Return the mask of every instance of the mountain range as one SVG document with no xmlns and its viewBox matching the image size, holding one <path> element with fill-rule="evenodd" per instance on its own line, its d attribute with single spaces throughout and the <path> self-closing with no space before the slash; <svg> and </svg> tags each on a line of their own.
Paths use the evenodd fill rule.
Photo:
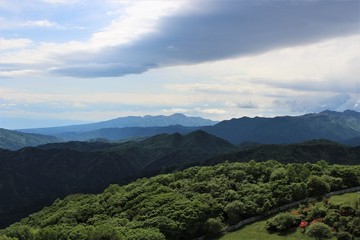
<svg viewBox="0 0 360 240">
<path fill-rule="evenodd" d="M 247 144 L 240 146 L 236 146 L 224 140 L 203 131 L 196 131 L 186 135 L 176 134 L 160 134 L 141 141 L 133 141 L 121 143 L 101 142 L 77 142 L 55 143 L 34 147 L 23 148 L 17 151 L 0 150 L 0 227 L 5 226 L 49 204 L 57 198 L 76 193 L 90 193 L 99 192 L 111 183 L 124 184 L 138 178 L 180 170 L 190 166 L 203 165 L 211 165 L 226 161 L 248 161 L 253 159 L 259 161 L 274 159 L 284 162 L 315 162 L 323 159 L 332 163 L 345 164 L 360 164 L 360 147 L 350 147 L 325 140 L 307 142 L 302 144 L 278 145 Z"/>
<path fill-rule="evenodd" d="M 271 118 L 257 117 L 253 118 L 245 117 L 223 121 L 218 123 L 205 119 L 192 117 L 188 117 L 182 114 L 176 114 L 168 116 L 125 117 L 97 123 L 62 127 L 47 128 L 20 130 L 28 134 L 23 134 L 17 131 L 12 132 L 4 129 L 0 131 L 0 148 L 15 150 L 28 146 L 35 146 L 51 142 L 70 141 L 123 141 L 139 139 L 139 140 L 159 134 L 164 133 L 175 133 L 186 134 L 197 130 L 201 130 L 226 140 L 236 145 L 248 142 L 267 144 L 282 144 L 297 143 L 317 139 L 327 139 L 354 146 L 360 145 L 360 113 L 348 110 L 343 112 L 326 111 L 319 113 L 308 114 L 300 116 L 283 116 Z"/>
<path fill-rule="evenodd" d="M 178 125 L 169 125 L 171 126 L 157 127 L 135 127 L 113 128 L 104 128 L 92 131 L 82 132 L 68 132 L 56 134 L 56 136 L 66 141 L 85 141 L 101 139 L 111 141 L 117 141 L 126 139 L 141 138 L 153 136 L 159 134 L 166 133 L 170 134 L 175 133 L 186 134 L 197 130 L 201 127 L 193 127 Z"/>
<path fill-rule="evenodd" d="M 315 139 L 327 139 L 347 144 L 349 143 L 357 144 L 360 136 L 360 112 L 347 110 L 343 112 L 326 111 L 319 113 L 308 114 L 300 116 L 284 116 L 271 118 L 257 117 L 253 118 L 245 117 L 223 121 L 213 126 L 207 126 L 200 129 L 235 144 L 239 144 L 243 142 L 254 142 L 266 144 L 274 144 L 297 143 Z"/>
<path fill-rule="evenodd" d="M 138 127 L 162 127 L 174 125 L 180 125 L 186 127 L 194 127 L 212 125 L 216 124 L 218 122 L 198 117 L 188 117 L 183 114 L 179 113 L 174 114 L 169 116 L 157 115 L 159 116 L 151 116 L 147 115 L 143 117 L 137 116 L 121 117 L 105 121 L 95 123 L 57 127 L 44 128 L 28 129 L 24 129 L 18 130 L 25 133 L 35 133 L 47 135 L 55 135 L 67 133 L 71 133 L 86 132 L 98 130 L 106 128 L 115 128 Z"/>
</svg>

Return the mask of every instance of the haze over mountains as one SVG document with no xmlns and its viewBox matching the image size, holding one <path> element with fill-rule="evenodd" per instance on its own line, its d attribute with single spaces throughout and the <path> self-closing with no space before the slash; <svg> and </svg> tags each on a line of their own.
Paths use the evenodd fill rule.
<svg viewBox="0 0 360 240">
<path fill-rule="evenodd" d="M 288 116 L 271 118 L 242 118 L 223 121 L 212 126 L 195 126 L 200 123 L 215 124 L 209 120 L 187 117 L 181 113 L 170 116 L 135 118 L 144 125 L 159 124 L 180 124 L 166 118 L 181 120 L 183 124 L 195 125 L 191 127 L 178 125 L 158 127 L 101 128 L 96 130 L 70 133 L 59 130 L 68 128 L 34 129 L 28 131 L 53 131 L 58 135 L 68 136 L 65 140 L 73 138 L 84 140 L 96 139 L 88 142 L 73 141 L 56 143 L 63 140 L 56 137 L 5 130 L 1 130 L 2 147 L 10 149 L 20 148 L 25 145 L 39 145 L 41 146 L 23 148 L 17 151 L 0 150 L 0 224 L 6 225 L 44 206 L 59 197 L 78 192 L 99 192 L 111 183 L 123 184 L 139 177 L 150 176 L 163 172 L 168 172 L 194 165 L 213 164 L 227 160 L 232 161 L 248 161 L 252 159 L 260 161 L 274 159 L 284 162 L 314 162 L 323 159 L 331 163 L 348 164 L 359 164 L 360 156 L 360 148 L 346 146 L 326 140 L 311 141 L 306 143 L 287 145 L 291 143 L 297 143 L 317 139 L 326 139 L 356 145 L 360 137 L 360 113 L 352 111 L 338 112 L 325 111 L 320 113 L 293 117 Z M 103 122 L 98 125 L 70 126 L 70 128 L 85 129 L 104 126 Z M 129 139 L 137 137 L 136 141 L 117 141 L 124 138 Z M 158 123 L 153 119 L 161 119 Z"/>
<path fill-rule="evenodd" d="M 18 130 L 22 132 L 51 135 L 58 138 L 47 137 L 43 140 L 29 143 L 25 140 L 21 139 L 16 144 L 18 133 L 12 138 L 7 131 L 7 142 L 15 142 L 13 143 L 6 143 L 2 139 L 2 148 L 13 149 L 18 149 L 25 146 L 34 146 L 50 142 L 67 141 L 92 141 L 96 140 L 107 141 L 114 141 L 148 137 L 163 133 L 177 133 L 186 134 L 199 129 L 224 139 L 234 144 L 240 144 L 244 142 L 253 142 L 267 144 L 275 144 L 296 143 L 316 139 L 327 139 L 355 146 L 360 144 L 360 112 L 347 110 L 343 112 L 323 111 L 325 112 L 308 114 L 300 116 L 281 116 L 272 118 L 256 117 L 254 118 L 244 117 L 236 119 L 226 120 L 217 123 L 213 121 L 196 117 L 188 117 L 182 114 L 176 114 L 168 116 L 125 117 L 97 123 L 60 127 Z"/>
<path fill-rule="evenodd" d="M 25 147 L 32 146 L 36 146 L 48 143 L 52 143 L 61 142 L 62 140 L 56 137 L 38 134 L 30 134 L 14 131 L 9 130 L 0 128 L 0 148 L 15 150 Z"/>
<path fill-rule="evenodd" d="M 137 127 L 162 127 L 174 125 L 181 125 L 187 127 L 192 127 L 212 125 L 216 124 L 218 122 L 198 117 L 188 117 L 181 113 L 177 113 L 169 116 L 157 115 L 159 116 L 149 116 L 149 115 L 142 117 L 137 116 L 121 117 L 118 118 L 100 122 L 88 124 L 66 126 L 60 127 L 45 128 L 29 129 L 24 129 L 20 130 L 21 132 L 32 133 L 36 133 L 48 135 L 55 135 L 64 133 L 75 132 L 85 132 L 97 130 L 107 128 L 114 128 Z"/>
</svg>

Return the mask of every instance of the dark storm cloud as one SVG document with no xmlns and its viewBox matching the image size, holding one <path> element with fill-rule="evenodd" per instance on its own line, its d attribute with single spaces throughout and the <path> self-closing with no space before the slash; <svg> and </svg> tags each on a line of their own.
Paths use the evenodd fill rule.
<svg viewBox="0 0 360 240">
<path fill-rule="evenodd" d="M 132 73 L 141 73 L 152 68 L 184 64 L 190 64 L 255 54 L 282 47 L 305 44 L 333 37 L 355 34 L 359 32 L 359 0 L 342 0 L 302 1 L 294 0 L 250 1 L 211 0 L 207 1 L 193 1 L 196 6 L 195 10 L 169 17 L 164 18 L 156 31 L 130 44 L 116 47 L 106 48 L 96 54 L 77 53 L 61 57 L 66 60 L 67 65 L 75 64 L 70 67 L 64 66 L 53 70 L 57 74 L 81 77 L 120 76 Z M 89 63 L 93 64 L 91 70 L 87 67 Z"/>
</svg>

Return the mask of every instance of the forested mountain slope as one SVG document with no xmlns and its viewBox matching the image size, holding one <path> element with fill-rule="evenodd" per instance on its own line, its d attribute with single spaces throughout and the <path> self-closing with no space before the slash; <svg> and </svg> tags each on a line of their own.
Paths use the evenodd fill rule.
<svg viewBox="0 0 360 240">
<path fill-rule="evenodd" d="M 86 239 L 92 240 L 99 239 L 134 240 L 142 239 L 153 240 L 160 240 L 169 239 L 173 240 L 190 239 L 221 230 L 223 226 L 233 224 L 241 220 L 261 213 L 275 207 L 310 196 L 317 196 L 332 191 L 360 185 L 360 166 L 329 165 L 324 161 L 314 164 L 284 164 L 274 161 L 258 163 L 251 161 L 247 163 L 225 163 L 214 166 L 194 167 L 171 174 L 161 175 L 149 179 L 143 178 L 125 186 L 111 185 L 103 193 L 95 195 L 86 195 L 80 194 L 69 196 L 62 200 L 57 200 L 50 206 L 37 213 L 33 214 L 8 228 L 0 232 L 16 239 L 58 240 L 63 239 L 71 240 Z"/>
<path fill-rule="evenodd" d="M 85 193 L 101 191 L 111 183 L 126 183 L 135 178 L 147 175 L 153 175 L 159 172 L 177 168 L 189 163 L 200 162 L 210 157 L 236 150 L 236 147 L 226 141 L 201 131 L 197 131 L 184 136 L 179 134 L 163 134 L 138 142 L 116 143 L 92 142 L 71 142 L 55 144 L 49 144 L 35 148 L 24 148 L 18 151 L 0 150 L 0 224 L 7 224 L 57 198 L 68 194 L 81 192 Z"/>
<path fill-rule="evenodd" d="M 327 140 L 315 140 L 296 144 L 280 144 L 258 145 L 248 147 L 240 151 L 227 154 L 209 159 L 206 164 L 220 163 L 227 160 L 230 161 L 248 161 L 253 159 L 257 161 L 265 161 L 270 159 L 274 159 L 281 162 L 290 163 L 297 163 L 316 162 L 320 160 L 324 160 L 333 164 L 360 164 L 360 146 L 356 147 L 351 147 Z"/>
<path fill-rule="evenodd" d="M 253 118 L 245 117 L 237 119 L 233 119 L 221 122 L 213 126 L 203 127 L 202 130 L 226 140 L 234 144 L 239 144 L 243 142 L 254 142 L 268 144 L 296 143 L 316 139 L 327 139 L 339 142 L 345 143 L 351 139 L 360 137 L 360 112 L 347 110 L 343 112 L 324 111 L 324 112 L 292 117 L 288 116 L 269 118 L 257 117 Z"/>
</svg>

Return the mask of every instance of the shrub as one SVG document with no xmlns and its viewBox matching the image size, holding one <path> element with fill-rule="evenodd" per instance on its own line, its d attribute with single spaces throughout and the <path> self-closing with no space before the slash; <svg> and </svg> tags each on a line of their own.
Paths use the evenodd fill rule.
<svg viewBox="0 0 360 240">
<path fill-rule="evenodd" d="M 205 223 L 204 227 L 207 232 L 212 233 L 218 233 L 224 230 L 224 225 L 221 220 L 220 218 L 209 218 Z"/>
<path fill-rule="evenodd" d="M 331 228 L 327 225 L 323 223 L 319 222 L 311 224 L 307 229 L 306 232 L 309 236 L 313 237 L 318 240 L 331 238 L 332 236 Z"/>
<path fill-rule="evenodd" d="M 266 222 L 266 226 L 267 230 L 272 231 L 278 231 L 282 232 L 286 231 L 290 228 L 298 225 L 300 221 L 294 216 L 289 213 L 281 213 L 270 219 Z"/>
</svg>

